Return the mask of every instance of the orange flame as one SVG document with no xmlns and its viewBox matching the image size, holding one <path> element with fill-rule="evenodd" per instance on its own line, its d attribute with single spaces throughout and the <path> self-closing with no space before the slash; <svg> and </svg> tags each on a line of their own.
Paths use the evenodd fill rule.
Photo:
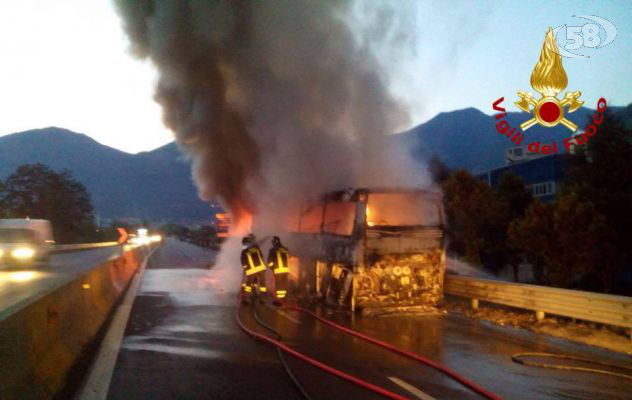
<svg viewBox="0 0 632 400">
<path fill-rule="evenodd" d="M 252 229 L 253 217 L 252 213 L 244 208 L 240 207 L 233 211 L 233 219 L 234 223 L 231 227 L 230 232 L 230 236 L 244 236 L 249 233 L 250 233 Z"/>
<path fill-rule="evenodd" d="M 562 64 L 562 60 L 553 30 L 550 26 L 547 31 L 545 39 L 539 60 L 532 72 L 530 83 L 533 88 L 544 96 L 555 96 L 565 88 L 568 83 L 568 79 Z"/>
<path fill-rule="evenodd" d="M 366 210 L 366 217 L 367 225 L 370 226 L 374 226 L 375 224 L 371 219 L 371 210 L 367 205 Z"/>
</svg>

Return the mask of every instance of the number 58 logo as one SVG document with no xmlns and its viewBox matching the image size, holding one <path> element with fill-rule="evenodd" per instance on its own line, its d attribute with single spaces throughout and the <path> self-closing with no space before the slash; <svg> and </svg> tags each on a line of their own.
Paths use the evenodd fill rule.
<svg viewBox="0 0 632 400">
<path fill-rule="evenodd" d="M 584 57 L 589 58 L 589 56 L 570 52 L 579 49 L 583 47 L 588 48 L 601 48 L 611 43 L 615 38 L 617 34 L 616 26 L 606 19 L 596 16 L 577 15 L 572 17 L 587 19 L 596 23 L 587 23 L 582 26 L 571 26 L 563 25 L 556 27 L 553 31 L 558 43 L 559 49 L 549 49 L 565 57 L 572 58 Z M 558 37 L 558 33 L 564 28 L 566 42 L 562 43 Z M 603 31 L 603 35 L 599 34 Z"/>
</svg>

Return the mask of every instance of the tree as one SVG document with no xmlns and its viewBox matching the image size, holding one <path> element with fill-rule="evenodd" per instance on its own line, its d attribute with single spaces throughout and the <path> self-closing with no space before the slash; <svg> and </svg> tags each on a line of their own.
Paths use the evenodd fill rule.
<svg viewBox="0 0 632 400">
<path fill-rule="evenodd" d="M 467 261 L 479 265 L 483 264 L 495 270 L 499 268 L 496 258 L 499 241 L 504 240 L 505 233 L 502 229 L 503 204 L 497 199 L 489 186 L 484 182 L 478 180 L 466 171 L 458 170 L 451 175 L 442 185 L 444 196 L 444 204 L 447 220 L 447 232 L 451 250 L 465 257 Z"/>
<path fill-rule="evenodd" d="M 508 211 L 508 214 L 511 220 L 522 217 L 533 199 L 531 193 L 526 188 L 523 179 L 513 172 L 507 171 L 502 174 L 495 189 L 495 193 L 499 198 L 502 201 L 511 206 Z"/>
<path fill-rule="evenodd" d="M 527 209 L 524 216 L 512 222 L 509 227 L 508 232 L 509 237 L 512 248 L 516 249 L 525 256 L 527 260 L 533 267 L 534 276 L 537 282 L 541 284 L 548 284 L 546 272 L 544 267 L 548 256 L 553 253 L 555 245 L 555 233 L 553 227 L 553 209 L 552 205 L 543 203 L 536 198 Z"/>
<path fill-rule="evenodd" d="M 7 217 L 14 218 L 21 218 L 46 219 L 51 221 L 55 237 L 58 242 L 65 243 L 79 242 L 89 240 L 95 231 L 93 213 L 90 197 L 84 186 L 72 178 L 69 172 L 65 171 L 60 173 L 53 171 L 41 163 L 30 165 L 24 165 L 17 168 L 15 172 L 6 179 L 4 193 L 0 200 L 0 204 Z"/>
<path fill-rule="evenodd" d="M 632 164 L 632 131 L 624 126 L 608 111 L 594 135 L 586 139 L 587 143 L 571 161 L 561 193 L 550 206 L 536 201 L 529 207 L 525 216 L 510 225 L 509 234 L 513 246 L 519 249 L 534 266 L 534 273 L 539 282 L 550 285 L 626 294 L 632 294 L 632 288 L 623 285 L 624 268 L 632 264 L 632 250 L 628 243 L 632 233 Z"/>
<path fill-rule="evenodd" d="M 615 290 L 621 293 L 631 293 L 632 289 L 623 287 L 615 288 L 618 279 L 622 277 L 625 267 L 632 264 L 632 247 L 628 244 L 632 234 L 632 164 L 632 129 L 626 128 L 611 112 L 606 112 L 603 122 L 598 126 L 596 134 L 588 139 L 583 154 L 575 157 L 567 175 L 567 182 L 563 191 L 576 193 L 579 200 L 591 203 L 604 218 L 608 229 L 604 234 L 600 248 L 602 252 L 599 267 L 595 265 L 597 275 L 601 277 L 603 285 L 608 291 Z"/>
<path fill-rule="evenodd" d="M 554 203 L 553 222 L 554 231 L 556 235 L 556 251 L 550 255 L 549 260 L 550 266 L 549 277 L 553 285 L 563 287 L 573 287 L 579 279 L 589 273 L 602 267 L 603 260 L 601 259 L 603 240 L 607 238 L 607 229 L 605 219 L 591 202 L 579 199 L 576 193 L 570 192 L 557 197 Z"/>
<path fill-rule="evenodd" d="M 526 188 L 522 179 L 517 175 L 510 171 L 506 171 L 501 176 L 498 184 L 494 191 L 498 199 L 503 205 L 502 209 L 504 212 L 500 215 L 501 225 L 499 232 L 504 236 L 512 222 L 523 217 L 527 208 L 532 200 L 531 194 Z M 511 265 L 513 271 L 514 279 L 517 283 L 519 277 L 518 270 L 521 259 L 519 250 L 512 246 L 511 240 L 503 240 L 501 239 L 496 241 L 496 257 L 501 265 L 507 264 Z"/>
<path fill-rule="evenodd" d="M 509 231 L 511 245 L 525 254 L 530 263 L 534 264 L 534 274 L 540 283 L 561 287 L 573 287 L 580 278 L 601 264 L 602 241 L 607 229 L 604 217 L 599 214 L 592 203 L 580 200 L 575 193 L 570 192 L 559 196 L 552 205 L 534 201 L 528 209 L 524 217 L 510 224 Z"/>
</svg>

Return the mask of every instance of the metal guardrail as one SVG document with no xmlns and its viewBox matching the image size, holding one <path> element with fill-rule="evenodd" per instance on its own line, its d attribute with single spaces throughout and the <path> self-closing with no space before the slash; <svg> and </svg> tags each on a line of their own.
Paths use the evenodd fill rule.
<svg viewBox="0 0 632 400">
<path fill-rule="evenodd" d="M 478 308 L 478 300 L 535 311 L 538 320 L 543 319 L 546 313 L 622 327 L 632 328 L 632 297 L 619 296 L 556 288 L 460 276 L 448 275 L 445 278 L 444 293 L 472 299 L 472 308 Z"/>
<path fill-rule="evenodd" d="M 54 245 L 52 251 L 54 253 L 59 253 L 86 250 L 105 247 L 112 247 L 120 244 L 117 242 L 102 242 L 100 243 L 92 243 L 76 244 L 58 245 Z"/>
</svg>

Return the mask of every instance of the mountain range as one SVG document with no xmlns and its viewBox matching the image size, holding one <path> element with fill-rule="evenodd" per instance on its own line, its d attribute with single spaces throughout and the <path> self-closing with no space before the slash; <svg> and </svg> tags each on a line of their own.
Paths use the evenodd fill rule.
<svg viewBox="0 0 632 400">
<path fill-rule="evenodd" d="M 505 165 L 505 150 L 515 146 L 506 136 L 499 134 L 496 128 L 497 121 L 494 115 L 488 115 L 474 108 L 467 108 L 462 110 L 440 113 L 429 121 L 393 137 L 410 151 L 416 160 L 427 160 L 435 154 L 451 168 L 463 168 L 475 173 L 482 172 Z M 560 124 L 553 128 L 547 128 L 537 125 L 523 132 L 524 136 L 521 146 L 538 141 L 544 144 L 556 141 L 560 152 L 564 149 L 563 140 L 571 136 L 571 131 Z M 596 111 L 583 107 L 573 113 L 565 114 L 567 118 L 576 124 L 579 130 L 583 130 Z M 511 128 L 520 129 L 520 124 L 529 119 L 530 115 L 519 112 L 508 112 L 504 118 Z M 625 107 L 611 107 L 611 111 L 628 123 L 632 115 L 632 104 Z M 508 101 L 500 105 L 508 108 Z"/>
<path fill-rule="evenodd" d="M 174 142 L 152 151 L 131 154 L 100 144 L 86 135 L 59 128 L 52 127 L 21 132 L 0 137 L 0 179 L 4 179 L 21 164 L 41 162 L 55 170 L 69 170 L 75 178 L 85 185 L 92 197 L 95 213 L 103 218 L 134 218 L 149 219 L 208 218 L 214 211 L 210 205 L 199 200 L 191 176 L 190 163 L 181 155 Z"/>
<path fill-rule="evenodd" d="M 86 135 L 59 128 L 51 127 L 10 134 L 0 138 L 0 179 L 4 179 L 22 164 L 40 162 L 56 170 L 69 170 L 91 193 L 95 211 L 101 218 L 137 218 L 155 220 L 207 220 L 218 210 L 217 205 L 205 203 L 199 200 L 191 176 L 190 161 L 185 158 L 173 142 L 152 151 L 131 154 L 100 144 Z M 451 168 L 465 168 L 474 173 L 505 165 L 505 150 L 514 144 L 496 131 L 496 118 L 473 108 L 468 108 L 439 114 L 430 120 L 406 132 L 392 135 L 392 139 L 409 150 L 415 159 L 422 164 L 435 154 Z M 536 126 L 525 132 L 524 145 L 533 141 L 550 142 L 554 140 L 562 147 L 562 140 L 570 135 L 570 131 L 559 125 L 551 129 Z M 567 117 L 582 128 L 595 111 L 586 108 L 582 108 Z M 509 112 L 505 118 L 511 127 L 516 128 L 529 117 L 526 113 Z M 624 108 L 615 108 L 615 112 L 632 126 L 632 104 Z"/>
</svg>

